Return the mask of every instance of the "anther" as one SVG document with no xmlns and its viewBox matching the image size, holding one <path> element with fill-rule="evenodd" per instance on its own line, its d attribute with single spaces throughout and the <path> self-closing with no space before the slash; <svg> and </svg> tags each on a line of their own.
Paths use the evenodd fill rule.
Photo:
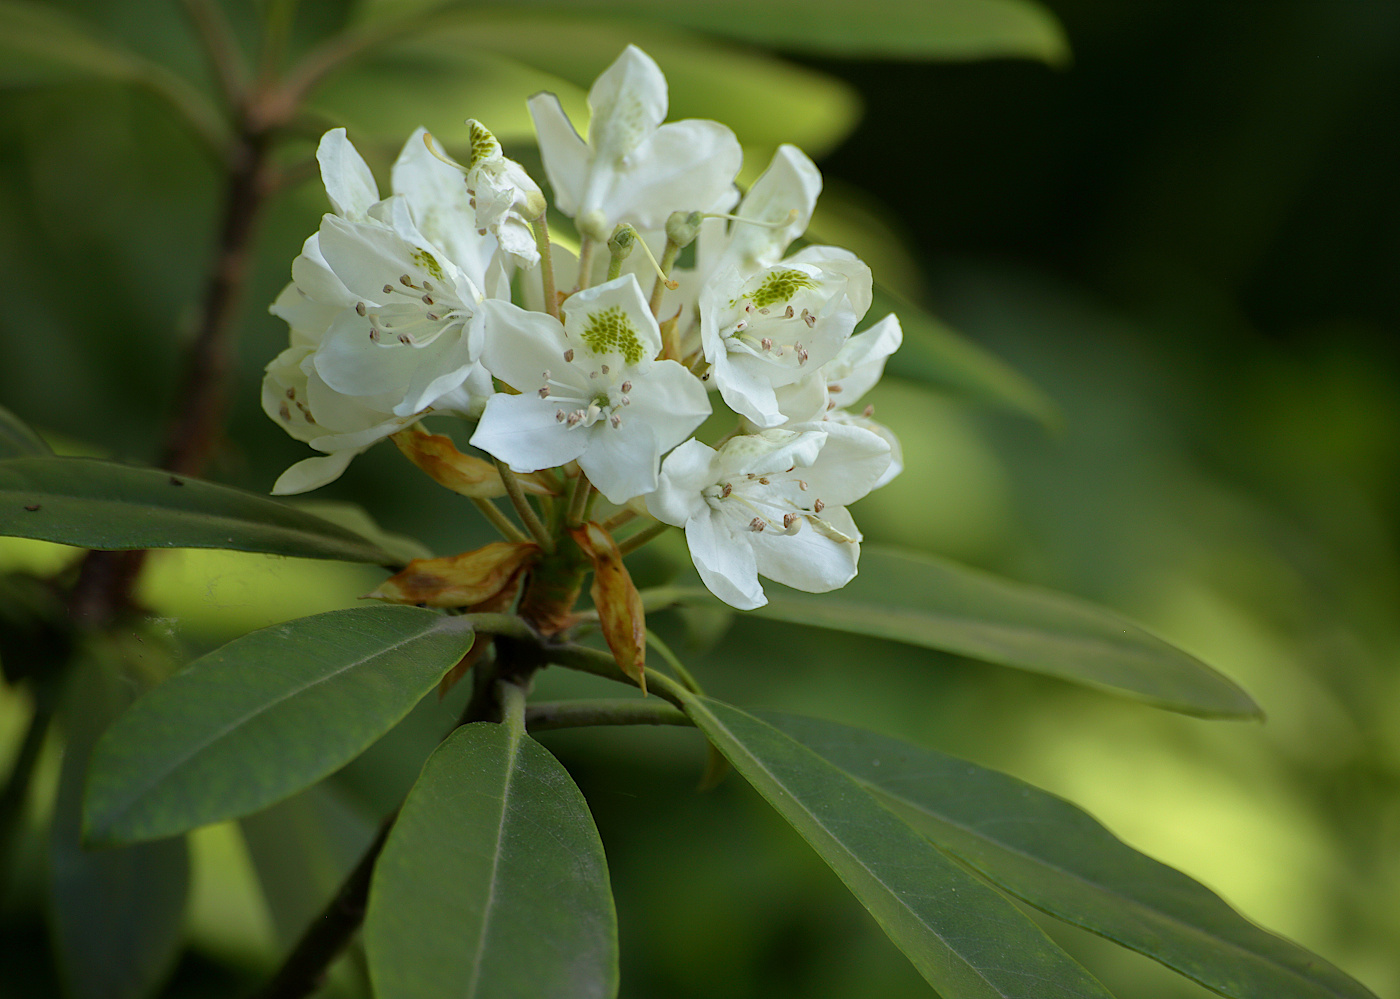
<svg viewBox="0 0 1400 999">
<path fill-rule="evenodd" d="M 827 388 L 828 393 L 833 394 L 837 394 L 843 391 L 842 386 L 838 383 L 830 383 Z"/>
<path fill-rule="evenodd" d="M 545 385 L 538 389 L 538 396 L 542 399 L 548 398 L 550 394 L 549 386 Z"/>
<path fill-rule="evenodd" d="M 574 358 L 574 348 L 569 348 L 564 351 L 563 357 L 566 363 L 571 363 Z"/>
<path fill-rule="evenodd" d="M 290 387 L 285 391 L 286 397 L 290 400 L 295 399 L 296 391 L 294 387 Z"/>
<path fill-rule="evenodd" d="M 615 413 L 610 417 L 610 424 L 615 429 L 619 427 L 621 422 L 620 416 Z"/>
<path fill-rule="evenodd" d="M 789 304 L 786 308 L 784 315 L 784 318 L 790 319 L 794 317 L 795 313 L 794 307 Z"/>
<path fill-rule="evenodd" d="M 742 320 L 735 324 L 735 332 L 741 332 L 748 328 L 748 323 L 746 320 Z"/>
<path fill-rule="evenodd" d="M 564 422 L 566 418 L 565 414 L 562 409 L 556 409 L 556 421 L 560 423 Z"/>
<path fill-rule="evenodd" d="M 584 414 L 583 410 L 576 410 L 576 411 L 569 413 L 567 417 L 567 422 L 570 427 L 577 425 L 584 418 Z"/>
<path fill-rule="evenodd" d="M 412 287 L 413 283 L 410 276 L 407 274 L 402 274 L 399 278 L 400 283 L 407 287 Z"/>
<path fill-rule="evenodd" d="M 421 286 L 424 291 L 429 293 L 433 291 L 433 287 L 429 281 L 424 280 Z"/>
<path fill-rule="evenodd" d="M 624 395 L 628 393 L 632 390 L 632 382 L 628 380 L 623 382 L 620 388 L 621 391 Z"/>
<path fill-rule="evenodd" d="M 414 342 L 412 337 L 408 334 L 404 333 L 399 335 L 398 339 L 401 344 L 410 345 Z"/>
<path fill-rule="evenodd" d="M 542 376 L 545 382 L 549 381 L 551 377 L 551 373 L 549 369 L 542 372 Z"/>
<path fill-rule="evenodd" d="M 798 479 L 797 482 L 800 490 L 805 491 L 808 489 L 808 485 L 806 481 Z"/>
<path fill-rule="evenodd" d="M 750 530 L 756 532 L 761 532 L 766 528 L 767 524 L 762 518 L 756 517 L 751 520 L 749 527 Z"/>
<path fill-rule="evenodd" d="M 370 328 L 369 337 L 373 342 L 378 343 L 380 338 L 380 331 L 376 328 Z"/>
<path fill-rule="evenodd" d="M 758 312 L 762 315 L 769 315 L 771 311 L 769 307 L 763 307 L 758 309 Z"/>
<path fill-rule="evenodd" d="M 284 402 L 279 409 L 279 415 L 284 422 L 289 422 L 291 417 L 289 408 Z"/>
<path fill-rule="evenodd" d="M 421 296 L 421 300 L 424 304 L 431 305 L 435 303 L 433 299 L 430 294 L 425 294 Z"/>
<path fill-rule="evenodd" d="M 794 345 L 798 358 L 799 365 L 805 364 L 809 358 L 809 353 L 800 342 Z"/>
<path fill-rule="evenodd" d="M 610 373 L 610 369 L 608 365 L 602 365 L 601 368 L 602 374 L 606 375 Z"/>
<path fill-rule="evenodd" d="M 357 314 L 363 317 L 367 315 L 367 309 L 365 303 L 361 301 L 357 303 L 355 307 Z"/>
<path fill-rule="evenodd" d="M 764 352 L 771 351 L 773 344 L 772 338 L 765 337 L 760 340 L 760 344 Z"/>
<path fill-rule="evenodd" d="M 441 317 L 435 313 L 429 312 L 425 314 L 426 318 L 430 321 L 438 321 Z"/>
<path fill-rule="evenodd" d="M 873 404 L 866 406 L 863 411 L 863 415 L 865 418 L 869 418 L 873 415 L 874 409 Z"/>
<path fill-rule="evenodd" d="M 816 317 L 809 313 L 804 314 L 804 321 L 809 328 L 814 328 L 816 323 Z"/>
<path fill-rule="evenodd" d="M 733 487 L 731 483 L 725 483 L 722 487 L 720 495 L 722 499 L 729 497 L 732 492 Z"/>
<path fill-rule="evenodd" d="M 383 287 L 383 292 L 387 294 L 392 294 L 395 290 L 393 285 L 386 283 Z"/>
<path fill-rule="evenodd" d="M 624 407 L 629 406 L 630 404 L 630 398 L 624 394 L 619 397 L 619 404 Z"/>
<path fill-rule="evenodd" d="M 770 480 L 766 477 L 759 477 L 758 482 L 762 485 L 770 485 Z"/>
<path fill-rule="evenodd" d="M 800 518 L 798 514 L 790 512 L 783 515 L 783 525 L 785 530 L 790 531 L 792 528 L 794 523 L 800 523 Z"/>
<path fill-rule="evenodd" d="M 825 506 L 823 501 L 819 498 L 814 501 L 813 507 L 814 513 L 821 513 Z"/>
</svg>

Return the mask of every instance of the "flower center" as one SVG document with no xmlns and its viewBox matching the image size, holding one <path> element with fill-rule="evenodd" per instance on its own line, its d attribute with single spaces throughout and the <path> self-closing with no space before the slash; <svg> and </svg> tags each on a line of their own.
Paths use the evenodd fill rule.
<svg viewBox="0 0 1400 999">
<path fill-rule="evenodd" d="M 556 379 L 550 370 L 543 371 L 543 383 L 537 391 L 540 398 L 553 400 L 557 404 L 556 421 L 566 425 L 569 430 L 591 427 L 601 421 L 616 430 L 623 422 L 622 411 L 630 405 L 631 380 L 605 364 L 598 370 L 585 371 L 573 365 L 574 350 L 565 350 L 564 359 L 570 366 L 566 371 L 571 377 Z"/>
<path fill-rule="evenodd" d="M 356 303 L 356 312 L 368 320 L 370 327 L 369 337 L 373 342 L 388 345 L 394 341 L 406 345 L 424 345 L 430 343 L 449 328 L 462 325 L 472 312 L 464 306 L 444 296 L 442 291 L 425 278 L 416 283 L 409 274 L 401 274 L 396 282 L 384 284 L 383 291 L 388 301 L 382 306 L 372 307 L 363 302 Z M 432 262 L 441 281 L 441 269 L 429 253 L 420 250 L 421 256 Z"/>
<path fill-rule="evenodd" d="M 797 534 L 805 521 L 819 528 L 826 526 L 819 516 L 825 505 L 820 498 L 809 496 L 808 483 L 785 473 L 747 474 L 714 484 L 702 490 L 702 495 L 712 509 L 741 521 L 748 518 L 747 529 L 756 532 L 770 531 L 789 536 Z"/>
</svg>

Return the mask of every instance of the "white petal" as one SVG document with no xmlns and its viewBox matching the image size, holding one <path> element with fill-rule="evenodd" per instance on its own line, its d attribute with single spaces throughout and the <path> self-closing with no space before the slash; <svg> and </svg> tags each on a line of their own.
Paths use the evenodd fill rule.
<svg viewBox="0 0 1400 999">
<path fill-rule="evenodd" d="M 657 487 L 660 452 L 653 428 L 643 420 L 627 420 L 615 429 L 602 420 L 587 430 L 572 431 L 577 434 L 589 434 L 587 448 L 577 459 L 581 468 L 588 474 L 590 480 L 610 502 L 620 505 L 637 496 L 652 492 Z"/>
<path fill-rule="evenodd" d="M 620 221 L 630 222 L 639 229 L 662 227 L 672 211 L 714 211 L 733 203 L 733 181 L 742 163 L 742 148 L 731 130 L 715 121 L 692 119 L 664 125 L 618 169 L 610 190 L 593 206 L 602 210 L 610 225 Z"/>
<path fill-rule="evenodd" d="M 653 59 L 634 45 L 628 45 L 621 55 L 595 80 L 588 97 L 591 113 L 588 142 L 598 157 L 619 162 L 640 145 L 664 121 L 667 109 L 667 88 L 664 76 Z"/>
<path fill-rule="evenodd" d="M 353 305 L 356 299 L 330 267 L 320 249 L 319 231 L 305 241 L 302 251 L 292 262 L 292 278 L 297 287 L 311 299 L 324 305 L 336 307 Z"/>
<path fill-rule="evenodd" d="M 493 236 L 480 236 L 462 172 L 432 156 L 423 140 L 426 130 L 419 128 L 408 140 L 393 167 L 392 182 L 394 192 L 405 196 L 417 227 L 427 239 L 440 248 L 479 286 L 485 283 L 485 276 L 497 244 Z"/>
<path fill-rule="evenodd" d="M 587 180 L 591 153 L 588 146 L 575 130 L 564 112 L 557 96 L 551 93 L 537 93 L 529 99 L 528 104 L 534 123 L 541 155 L 546 174 L 554 193 L 555 206 L 566 215 L 572 217 L 577 214 Z"/>
<path fill-rule="evenodd" d="M 347 219 L 362 220 L 371 206 L 379 200 L 378 188 L 373 176 L 364 160 L 349 141 L 344 128 L 335 128 L 324 134 L 318 146 L 317 157 L 326 191 L 335 213 Z"/>
<path fill-rule="evenodd" d="M 484 337 L 481 361 L 491 373 L 521 392 L 534 392 L 544 383 L 544 371 L 550 371 L 565 379 L 570 379 L 570 365 L 562 359 L 569 345 L 563 328 L 557 320 L 542 312 L 527 311 L 505 301 L 489 299 L 481 304 Z"/>
<path fill-rule="evenodd" d="M 339 478 L 358 451 L 348 450 L 331 454 L 305 459 L 289 467 L 278 479 L 271 490 L 274 495 L 291 495 L 315 489 Z"/>
<path fill-rule="evenodd" d="M 793 425 L 794 430 L 824 431 L 827 438 L 817 459 L 801 477 L 808 482 L 812 497 L 822 499 L 829 507 L 846 506 L 870 492 L 886 473 L 890 463 L 890 447 L 887 441 L 869 430 L 835 421 Z"/>
<path fill-rule="evenodd" d="M 555 406 L 533 394 L 513 395 L 498 393 L 490 398 L 470 443 L 507 463 L 514 471 L 527 472 L 559 466 L 579 457 L 588 445 L 587 428 L 571 430 L 565 424 L 556 421 Z"/>
<path fill-rule="evenodd" d="M 825 411 L 828 397 L 826 383 L 820 372 L 814 370 L 809 376 L 791 384 L 774 389 L 779 410 L 789 422 L 806 422 L 820 419 Z"/>
<path fill-rule="evenodd" d="M 370 340 L 368 321 L 351 309 L 343 311 L 328 331 L 314 357 L 315 370 L 332 390 L 352 396 L 369 396 L 392 395 L 402 399 L 421 360 L 413 348 L 400 344 L 378 344 Z"/>
<path fill-rule="evenodd" d="M 795 535 L 786 535 L 757 531 L 751 539 L 757 570 L 760 574 L 782 584 L 807 592 L 826 592 L 843 586 L 856 575 L 859 555 L 859 543 L 833 541 L 805 522 Z M 841 506 L 827 508 L 822 515 L 840 533 L 858 540 L 860 535 L 848 512 Z"/>
<path fill-rule="evenodd" d="M 825 423 L 843 423 L 866 430 L 877 435 L 890 446 L 890 463 L 887 469 L 873 485 L 872 490 L 882 487 L 902 472 L 904 467 L 902 447 L 897 437 L 889 427 L 870 418 L 840 409 L 836 409 L 825 415 Z"/>
<path fill-rule="evenodd" d="M 829 385 L 833 386 L 832 397 L 839 407 L 849 407 L 859 400 L 881 378 L 887 359 L 902 344 L 902 330 L 896 315 L 890 314 L 866 330 L 851 337 L 832 360 L 823 366 L 822 373 Z"/>
<path fill-rule="evenodd" d="M 612 281 L 586 289 L 565 300 L 560 306 L 571 342 L 600 357 L 615 355 L 633 367 L 652 360 L 660 351 L 662 345 L 659 329 L 634 275 L 626 274 Z"/>
<path fill-rule="evenodd" d="M 708 508 L 700 490 L 718 481 L 719 473 L 716 463 L 717 452 L 700 441 L 691 439 L 676 447 L 665 460 L 662 466 L 656 491 L 647 497 L 646 504 L 651 515 L 673 526 L 682 526 Z"/>
<path fill-rule="evenodd" d="M 685 530 L 688 547 L 697 570 L 706 587 L 723 601 L 739 609 L 748 610 L 763 606 L 767 601 L 757 577 L 757 565 L 752 547 L 747 538 L 739 538 L 724 530 L 718 517 L 711 514 L 708 510 L 686 522 Z"/>
<path fill-rule="evenodd" d="M 720 450 L 719 464 L 726 476 L 763 475 L 782 472 L 795 467 L 810 467 L 816 462 L 828 438 L 823 424 L 800 431 L 782 428 L 763 431 L 759 434 L 733 437 Z"/>
<path fill-rule="evenodd" d="M 635 383 L 630 396 L 630 405 L 621 410 L 625 421 L 644 421 L 653 429 L 661 452 L 666 452 L 689 436 L 712 412 L 708 393 L 703 383 L 682 365 L 673 360 L 656 361 Z"/>
<path fill-rule="evenodd" d="M 810 159 L 795 146 L 783 144 L 776 152 L 770 165 L 749 190 L 736 213 L 740 218 L 774 222 L 784 221 L 796 210 L 798 215 L 788 224 L 778 229 L 736 222 L 731 224 L 728 247 L 724 251 L 722 266 L 731 263 L 747 271 L 755 271 L 775 264 L 780 260 L 788 245 L 806 230 L 822 187 L 821 174 Z"/>
</svg>

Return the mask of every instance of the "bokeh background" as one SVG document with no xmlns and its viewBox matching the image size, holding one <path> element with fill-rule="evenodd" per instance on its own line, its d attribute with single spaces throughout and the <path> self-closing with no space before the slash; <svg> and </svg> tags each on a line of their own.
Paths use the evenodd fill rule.
<svg viewBox="0 0 1400 999">
<path fill-rule="evenodd" d="M 672 114 L 725 120 L 747 145 L 751 179 L 778 141 L 796 141 L 817 158 L 829 181 L 814 235 L 859 249 L 890 289 L 1005 363 L 938 391 L 896 364 L 873 403 L 903 440 L 909 470 L 855 512 L 869 539 L 907 544 L 1118 608 L 1242 682 L 1269 713 L 1265 724 L 1188 719 L 1015 671 L 789 625 L 695 614 L 657 622 L 713 693 L 730 700 L 829 717 L 913 740 L 1010 772 L 1081 804 L 1131 844 L 1205 882 L 1257 922 L 1315 949 L 1388 999 L 1400 997 L 1400 286 L 1400 6 L 1385 0 L 1049 1 L 1056 19 L 1018 57 L 934 59 L 788 41 L 780 30 L 690 30 L 619 3 L 628 16 L 498 13 L 383 49 L 316 91 L 304 131 L 282 154 L 295 171 L 324 127 L 343 123 L 380 172 L 419 123 L 451 140 L 466 115 L 482 118 L 529 163 L 527 94 L 552 88 L 576 111 L 588 82 L 630 40 L 652 52 L 672 81 Z M 0 70 L 1 401 L 67 450 L 149 462 L 157 451 L 213 242 L 219 192 L 211 162 L 161 104 L 140 91 L 57 72 L 41 83 L 21 66 Z M 930 991 L 822 863 L 737 779 L 697 794 L 703 747 L 693 731 L 546 734 L 587 794 L 609 853 L 621 924 L 626 997 L 921 997 Z M 458 705 L 426 703 L 380 745 L 325 785 L 255 818 L 198 833 L 187 939 L 167 995 L 236 996 L 267 972 L 399 797 Z M 350 604 L 374 582 L 367 570 L 225 554 L 162 553 L 141 594 L 186 655 L 276 620 Z M 263 221 L 241 322 L 232 424 L 211 477 L 263 492 L 303 452 L 259 412 L 256 386 L 287 333 L 265 310 L 325 204 L 312 177 L 279 193 Z M 65 739 L 51 734 L 0 908 L 0 996 L 50 996 L 58 992 L 47 928 L 47 832 Z M 319 498 L 360 503 L 383 525 L 450 553 L 486 540 L 471 514 L 383 446 Z M 207 82 L 186 18 L 167 1 L 48 0 L 163 64 Z M 1118 995 L 1188 999 L 1204 990 L 1087 934 L 1046 925 Z M 13 755 L 31 705 L 23 688 L 0 690 L 0 769 Z M 0 539 L 3 567 L 53 572 L 71 555 L 61 548 Z M 346 22 L 351 5 L 327 1 L 300 10 L 293 50 Z M 586 677 L 544 675 L 542 697 L 595 691 Z M 333 986 L 355 996 L 364 970 L 352 952 Z M 229 2 L 230 20 L 251 38 L 253 7 Z"/>
</svg>

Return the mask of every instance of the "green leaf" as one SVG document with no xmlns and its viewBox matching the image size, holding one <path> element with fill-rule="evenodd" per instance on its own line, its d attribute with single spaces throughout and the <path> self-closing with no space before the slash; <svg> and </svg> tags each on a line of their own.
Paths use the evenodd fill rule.
<svg viewBox="0 0 1400 999">
<path fill-rule="evenodd" d="M 741 43 L 762 45 L 805 54 L 959 60 L 1012 56 L 1036 58 L 1058 66 L 1068 61 L 1069 51 L 1063 30 L 1054 15 L 1034 0 L 868 0 L 858 4 L 843 0 L 716 0 L 687 4 L 656 0 L 515 0 L 511 7 L 572 14 L 583 12 L 605 16 L 632 15 L 737 38 Z M 427 0 L 372 0 L 360 6 L 368 13 L 402 18 L 410 10 L 424 11 L 455 5 Z"/>
<path fill-rule="evenodd" d="M 616 920 L 602 845 L 584 799 L 564 768 L 515 721 L 498 724 L 483 722 L 460 727 L 429 758 L 392 831 L 374 872 L 364 934 L 374 993 L 380 999 L 439 999 L 444 996 L 606 999 L 616 994 L 618 983 Z"/>
<path fill-rule="evenodd" d="M 116 676 L 106 662 L 83 661 L 69 682 L 63 725 L 67 740 L 50 838 L 50 914 L 57 957 L 69 994 L 76 999 L 138 999 L 152 994 L 173 966 L 183 935 L 183 919 L 190 874 L 190 859 L 183 836 L 114 850 L 90 852 L 82 848 L 79 837 L 84 776 L 93 744 L 107 724 L 130 702 L 135 685 L 129 676 Z"/>
<path fill-rule="evenodd" d="M 1238 999 L 1375 999 L 1371 992 L 1317 956 L 1252 924 L 1202 884 L 1127 847 L 1082 809 L 1017 779 L 940 753 L 839 724 L 766 711 L 761 717 L 848 774 L 917 830 L 1000 887 L 1049 913 L 1153 958 L 1220 994 Z"/>
<path fill-rule="evenodd" d="M 471 647 L 473 634 L 462 620 L 411 607 L 371 606 L 321 614 L 250 633 L 197 660 L 142 699 L 109 730 L 95 751 L 86 800 L 85 834 L 90 843 L 107 844 L 152 839 L 256 811 L 311 785 L 346 764 L 395 725 Z"/>
<path fill-rule="evenodd" d="M 757 158 L 755 176 L 781 141 L 796 142 L 814 156 L 832 148 L 851 131 L 859 117 L 860 100 L 851 86 L 829 75 L 768 56 L 663 27 L 579 17 L 573 12 L 547 15 L 513 7 L 508 10 L 471 8 L 437 15 L 422 30 L 379 47 L 324 82 L 313 95 L 311 105 L 322 117 L 348 128 L 352 139 L 363 138 L 399 146 L 415 126 L 424 125 L 446 146 L 466 150 L 470 140 L 463 120 L 469 116 L 484 122 L 503 142 L 534 143 L 534 131 L 525 100 L 540 89 L 557 93 L 581 133 L 585 131 L 588 114 L 585 95 L 595 76 L 631 42 L 640 45 L 659 63 L 669 80 L 670 118 L 702 117 L 722 120 Z"/>
<path fill-rule="evenodd" d="M 50 5 L 16 0 L 0 0 L 0 86 L 48 84 L 74 79 L 93 78 L 140 86 L 167 102 L 209 144 L 218 150 L 229 138 L 229 126 L 206 96 L 188 81 L 160 65 L 102 36 L 97 28 Z"/>
<path fill-rule="evenodd" d="M 886 370 L 888 374 L 930 385 L 968 399 L 1001 407 L 1032 418 L 1052 430 L 1061 429 L 1063 417 L 1057 404 L 1028 379 L 996 356 L 947 326 L 927 312 L 886 288 L 877 287 L 869 316 L 878 318 L 890 312 L 898 314 L 905 337 L 902 346 L 889 360 Z"/>
<path fill-rule="evenodd" d="M 0 407 L 0 460 L 29 456 L 50 456 L 54 453 L 46 442 L 26 424 L 7 408 Z"/>
<path fill-rule="evenodd" d="M 381 527 L 363 507 L 355 503 L 335 500 L 315 499 L 293 500 L 289 505 L 337 525 L 371 542 L 394 557 L 397 563 L 404 564 L 414 559 L 434 557 L 433 551 L 416 538 L 387 531 Z"/>
<path fill-rule="evenodd" d="M 158 470 L 86 458 L 32 457 L 0 461 L 0 535 L 17 536 L 95 549 L 214 548 L 387 565 L 397 564 L 396 557 L 352 532 L 270 498 Z"/>
<path fill-rule="evenodd" d="M 888 639 L 1045 674 L 1140 699 L 1160 707 L 1202 717 L 1254 717 L 1262 712 L 1243 689 L 1205 664 L 1113 612 L 1077 598 L 1008 581 L 943 559 L 863 545 L 859 575 L 842 589 L 828 594 L 808 594 L 765 582 L 769 603 L 751 613 L 773 619 Z"/>
<path fill-rule="evenodd" d="M 684 709 L 738 771 L 797 830 L 840 877 L 930 984 L 948 999 L 995 997 L 1054 999 L 1073 996 L 1108 998 L 1108 992 L 1008 901 L 969 874 L 878 803 L 846 774 L 774 727 L 738 709 L 710 699 L 683 693 Z"/>
</svg>

